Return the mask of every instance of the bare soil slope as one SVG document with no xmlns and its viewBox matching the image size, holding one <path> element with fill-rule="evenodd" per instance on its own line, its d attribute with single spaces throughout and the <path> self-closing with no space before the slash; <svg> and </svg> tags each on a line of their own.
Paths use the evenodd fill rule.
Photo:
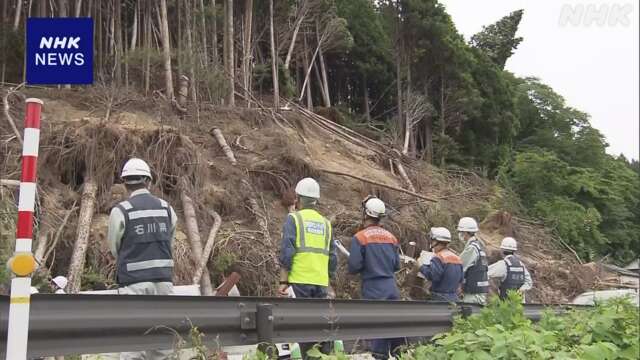
<svg viewBox="0 0 640 360">
<path fill-rule="evenodd" d="M 55 229 L 49 237 L 50 251 L 45 264 L 52 275 L 65 274 L 75 239 L 80 195 L 84 181 L 90 177 L 98 184 L 98 196 L 82 287 L 92 288 L 98 281 L 113 285 L 114 263 L 106 243 L 106 225 L 110 208 L 127 195 L 118 181 L 119 169 L 129 156 L 138 156 L 148 160 L 155 173 L 152 191 L 170 201 L 180 216 L 175 246 L 176 268 L 175 283 L 190 283 L 195 264 L 186 234 L 180 192 L 185 191 L 196 203 L 200 233 L 204 242 L 213 222 L 209 209 L 217 211 L 223 220 L 208 267 L 215 284 L 221 282 L 224 275 L 234 270 L 242 273 L 241 292 L 247 295 L 274 295 L 278 268 L 277 259 L 281 228 L 291 199 L 291 188 L 301 177 L 314 176 L 321 183 L 320 211 L 332 220 L 336 235 L 346 246 L 359 226 L 361 201 L 367 194 L 376 194 L 389 205 L 391 211 L 385 225 L 400 238 L 404 249 L 411 240 L 423 248 L 429 226 L 448 226 L 452 231 L 459 216 L 470 216 L 484 220 L 481 236 L 495 251 L 504 235 L 516 235 L 521 245 L 525 262 L 532 271 L 536 288 L 528 295 L 531 301 L 562 302 L 591 285 L 593 274 L 586 274 L 572 256 L 557 245 L 542 225 L 503 213 L 504 192 L 495 184 L 465 170 L 442 171 L 418 161 L 406 161 L 408 174 L 418 193 L 438 200 L 430 203 L 410 195 L 348 177 L 328 173 L 324 170 L 347 173 L 398 188 L 408 187 L 391 167 L 390 159 L 312 122 L 304 114 L 292 110 L 275 117 L 269 110 L 238 108 L 203 108 L 197 119 L 191 114 L 179 118 L 162 100 L 142 99 L 132 94 L 122 95 L 108 107 L 100 91 L 28 90 L 23 95 L 44 99 L 39 170 L 39 227 Z M 19 179 L 20 148 L 3 118 L 2 124 L 0 165 L 3 179 Z M 359 286 L 356 278 L 347 275 L 342 257 L 341 268 L 335 285 L 339 297 L 358 297 Z M 213 127 L 220 128 L 238 160 L 237 166 L 231 164 L 211 133 Z M 3 188 L 1 204 L 7 215 L 15 210 L 16 193 Z M 21 121 L 23 104 L 14 96 L 10 112 Z M 258 225 L 260 219 L 268 223 L 268 234 Z M 12 216 L 3 216 L 3 225 L 12 224 Z M 251 198 L 256 200 L 259 209 L 248 205 Z M 452 246 L 459 251 L 463 245 L 457 240 Z M 70 210 L 69 220 L 62 229 L 63 219 Z M 398 276 L 403 279 L 409 269 L 403 269 Z M 8 231 L 3 233 L 2 240 L 11 238 Z"/>
</svg>

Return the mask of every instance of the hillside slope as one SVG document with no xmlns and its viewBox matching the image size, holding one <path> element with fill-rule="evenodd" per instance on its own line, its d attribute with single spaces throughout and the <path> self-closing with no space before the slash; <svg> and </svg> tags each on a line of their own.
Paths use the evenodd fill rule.
<svg viewBox="0 0 640 360">
<path fill-rule="evenodd" d="M 79 205 L 83 182 L 91 177 L 99 187 L 83 281 L 83 288 L 92 288 L 98 281 L 113 285 L 114 264 L 106 243 L 106 226 L 109 209 L 125 196 L 124 188 L 117 183 L 119 169 L 129 156 L 138 156 L 148 160 L 155 173 L 153 192 L 168 199 L 179 214 L 180 220 L 175 247 L 176 266 L 175 283 L 190 283 L 195 264 L 185 230 L 181 190 L 195 201 L 201 237 L 205 242 L 213 221 L 210 210 L 218 211 L 223 221 L 212 256 L 208 264 L 214 284 L 221 282 L 224 274 L 234 270 L 242 274 L 240 288 L 243 295 L 274 296 L 277 276 L 277 257 L 281 227 L 286 215 L 290 189 L 301 177 L 314 176 L 321 183 L 320 211 L 332 220 L 335 234 L 347 247 L 359 224 L 361 200 L 368 194 L 376 194 L 386 202 L 391 210 L 385 225 L 400 238 L 404 249 L 412 240 L 423 248 L 429 226 L 446 226 L 452 230 L 459 217 L 468 215 L 483 220 L 481 237 L 487 241 L 490 251 L 496 250 L 503 235 L 515 235 L 520 242 L 524 260 L 531 270 L 536 285 L 529 295 L 531 301 L 562 302 L 593 285 L 595 276 L 557 245 L 543 225 L 504 213 L 505 193 L 494 183 L 462 170 L 443 171 L 420 162 L 404 160 L 410 178 L 418 193 L 438 200 L 430 203 L 408 194 L 325 171 L 351 174 L 397 188 L 408 187 L 391 167 L 389 157 L 327 129 L 297 110 L 285 111 L 278 118 L 265 109 L 217 108 L 201 109 L 198 120 L 191 116 L 179 117 L 162 101 L 123 96 L 106 111 L 103 93 L 98 88 L 86 92 L 28 89 L 24 95 L 44 99 L 39 170 L 39 214 L 41 233 L 49 233 L 49 249 L 57 231 L 62 235 L 45 262 L 51 275 L 66 274 L 76 232 L 78 212 L 73 210 L 64 228 L 59 230 L 67 213 Z M 19 179 L 20 144 L 11 138 L 7 124 L 2 122 L 2 178 Z M 8 245 L 13 233 L 11 227 L 17 193 L 3 189 L 0 202 L 4 211 L 2 242 Z M 336 283 L 338 297 L 358 297 L 359 286 L 356 278 L 347 275 L 343 257 Z M 221 129 L 239 164 L 231 165 L 211 133 L 213 127 Z M 13 117 L 21 120 L 23 103 L 11 103 Z M 268 234 L 259 226 L 260 220 L 268 223 Z M 457 239 L 452 246 L 459 251 L 464 245 Z M 399 275 L 402 282 L 409 269 L 403 269 Z M 10 247 L 5 247 L 3 256 L 10 252 Z M 249 205 L 252 197 L 257 208 Z"/>
</svg>

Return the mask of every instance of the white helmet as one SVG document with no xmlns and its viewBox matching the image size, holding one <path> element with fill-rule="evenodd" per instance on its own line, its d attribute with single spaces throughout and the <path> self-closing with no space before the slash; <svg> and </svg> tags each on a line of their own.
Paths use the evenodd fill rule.
<svg viewBox="0 0 640 360">
<path fill-rule="evenodd" d="M 304 178 L 297 183 L 295 190 L 296 195 L 317 199 L 321 198 L 320 197 L 320 187 L 317 181 L 312 178 Z"/>
<path fill-rule="evenodd" d="M 432 227 L 430 230 L 430 235 L 431 239 L 432 239 L 443 242 L 451 242 L 451 234 L 449 230 L 447 228 L 443 227 Z"/>
<path fill-rule="evenodd" d="M 475 233 L 479 231 L 477 223 L 473 218 L 469 217 L 464 217 L 459 220 L 459 221 L 457 229 L 459 232 L 464 232 Z"/>
<path fill-rule="evenodd" d="M 65 289 L 66 285 L 67 287 L 68 282 L 67 278 L 63 276 L 58 276 L 54 278 L 53 277 L 52 282 L 60 289 Z"/>
<path fill-rule="evenodd" d="M 381 218 L 385 216 L 386 210 L 384 202 L 378 198 L 370 196 L 364 200 L 363 205 L 364 212 L 369 216 L 375 218 Z"/>
<path fill-rule="evenodd" d="M 517 251 L 517 243 L 515 239 L 511 237 L 505 237 L 502 241 L 500 247 L 500 249 L 504 250 L 513 251 Z"/>
<path fill-rule="evenodd" d="M 122 171 L 121 176 L 122 179 L 125 180 L 125 183 L 131 184 L 142 183 L 142 177 L 148 177 L 151 181 L 152 177 L 149 165 L 143 160 L 138 158 L 130 158 L 125 164 Z M 128 180 L 125 178 L 132 176 L 141 179 L 132 180 Z"/>
</svg>

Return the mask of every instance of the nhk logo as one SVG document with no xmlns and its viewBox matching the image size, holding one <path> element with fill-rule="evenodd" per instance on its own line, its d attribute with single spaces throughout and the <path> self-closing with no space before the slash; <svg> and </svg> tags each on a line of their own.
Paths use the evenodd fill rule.
<svg viewBox="0 0 640 360">
<path fill-rule="evenodd" d="M 73 64 L 77 66 L 81 66 L 84 65 L 84 54 L 80 53 L 70 53 L 42 52 L 40 53 L 36 53 L 36 65 L 58 65 L 69 66 Z M 79 45 L 80 37 L 67 38 L 65 37 L 61 38 L 57 37 L 56 38 L 50 37 L 47 38 L 43 37 L 40 42 L 39 49 L 79 49 Z"/>
<path fill-rule="evenodd" d="M 91 84 L 93 80 L 93 20 L 89 18 L 29 18 L 27 22 L 27 83 L 32 84 Z"/>
</svg>

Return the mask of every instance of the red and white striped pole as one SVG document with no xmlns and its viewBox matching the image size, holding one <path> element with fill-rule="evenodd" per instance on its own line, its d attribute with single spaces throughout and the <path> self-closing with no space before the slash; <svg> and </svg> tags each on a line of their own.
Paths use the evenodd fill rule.
<svg viewBox="0 0 640 360">
<path fill-rule="evenodd" d="M 9 267 L 15 275 L 11 283 L 10 311 L 9 315 L 6 360 L 27 360 L 27 351 L 29 316 L 31 288 L 31 275 L 37 266 L 31 250 L 33 234 L 33 216 L 36 194 L 36 177 L 40 132 L 40 120 L 43 103 L 40 99 L 30 98 L 26 100 L 26 108 L 23 151 L 22 158 L 22 170 L 19 195 L 15 253 L 9 261 Z"/>
</svg>

